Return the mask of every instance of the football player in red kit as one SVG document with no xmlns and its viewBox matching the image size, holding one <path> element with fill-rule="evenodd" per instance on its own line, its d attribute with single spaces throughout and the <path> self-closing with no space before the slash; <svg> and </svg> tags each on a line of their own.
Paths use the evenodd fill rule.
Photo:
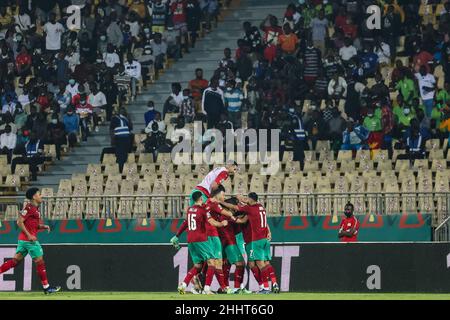
<svg viewBox="0 0 450 320">
<path fill-rule="evenodd" d="M 57 286 L 54 287 L 49 285 L 46 272 L 46 268 L 43 256 L 43 250 L 37 238 L 38 230 L 46 230 L 50 233 L 50 227 L 47 225 L 41 224 L 41 215 L 39 209 L 39 207 L 42 202 L 42 198 L 38 188 L 29 188 L 26 193 L 26 197 L 30 202 L 24 204 L 23 210 L 21 211 L 17 221 L 17 223 L 21 231 L 19 235 L 17 248 L 15 256 L 0 266 L 0 274 L 5 272 L 12 268 L 15 268 L 29 253 L 35 264 L 37 272 L 42 284 L 43 288 L 45 294 L 52 294 L 60 291 L 61 287 Z"/>
<path fill-rule="evenodd" d="M 354 208 L 353 204 L 349 203 L 345 206 L 344 214 L 345 212 L 345 218 L 343 218 L 340 224 L 338 236 L 342 242 L 357 242 L 357 238 L 359 229 L 359 223 L 357 219 L 353 214 Z"/>
</svg>

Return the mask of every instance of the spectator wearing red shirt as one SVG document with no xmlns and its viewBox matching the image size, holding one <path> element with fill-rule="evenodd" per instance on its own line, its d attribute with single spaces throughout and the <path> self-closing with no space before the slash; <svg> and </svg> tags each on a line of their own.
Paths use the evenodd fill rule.
<svg viewBox="0 0 450 320">
<path fill-rule="evenodd" d="M 188 87 L 190 89 L 192 98 L 193 98 L 196 109 L 198 112 L 201 108 L 201 103 L 203 92 L 208 86 L 209 82 L 203 78 L 203 69 L 199 68 L 198 67 L 195 71 L 196 78 L 190 81 Z"/>
<path fill-rule="evenodd" d="M 264 21 L 260 24 L 260 28 L 264 33 L 264 43 L 268 46 L 264 50 L 264 55 L 265 59 L 272 63 L 276 56 L 276 54 L 279 37 L 283 32 L 282 28 L 278 24 L 278 19 L 274 16 L 269 14 Z M 270 26 L 266 26 L 268 20 L 269 22 Z"/>
<path fill-rule="evenodd" d="M 343 218 L 340 224 L 338 236 L 341 242 L 357 242 L 357 238 L 359 229 L 359 223 L 357 219 L 353 214 L 354 210 L 354 205 L 349 202 L 345 207 L 344 214 L 345 212 L 345 218 Z"/>
<path fill-rule="evenodd" d="M 342 28 L 343 31 L 345 36 L 350 38 L 354 40 L 357 37 L 358 33 L 358 28 L 353 22 L 352 18 L 350 17 L 348 17 L 346 23 Z"/>
<path fill-rule="evenodd" d="M 416 54 L 413 59 L 413 61 L 414 69 L 416 73 L 420 71 L 421 66 L 425 66 L 427 71 L 427 73 L 431 73 L 430 62 L 432 62 L 434 58 L 432 54 L 431 54 L 425 50 L 421 50 L 421 48 L 417 46 L 416 50 Z"/>
<path fill-rule="evenodd" d="M 22 45 L 20 53 L 17 55 L 16 59 L 16 63 L 17 73 L 19 77 L 25 77 L 32 74 L 31 73 L 32 58 L 31 56 L 28 52 L 26 46 Z"/>
</svg>

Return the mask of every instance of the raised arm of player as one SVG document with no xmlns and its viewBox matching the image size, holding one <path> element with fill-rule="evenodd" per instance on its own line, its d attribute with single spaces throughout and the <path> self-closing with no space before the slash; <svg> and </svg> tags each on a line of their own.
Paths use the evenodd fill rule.
<svg viewBox="0 0 450 320">
<path fill-rule="evenodd" d="M 225 202 L 220 202 L 221 205 L 230 210 L 237 211 L 238 211 L 238 207 L 239 206 L 235 205 Z"/>
<path fill-rule="evenodd" d="M 246 215 L 242 217 L 241 217 L 236 220 L 236 223 L 240 224 L 244 224 L 248 222 L 248 216 Z"/>
<path fill-rule="evenodd" d="M 176 234 L 177 237 L 180 237 L 181 233 L 182 235 L 188 227 L 188 223 L 187 220 L 184 220 L 184 221 L 178 230 Z"/>
<path fill-rule="evenodd" d="M 24 224 L 25 219 L 24 218 L 24 217 L 20 215 L 17 221 L 17 224 L 20 230 L 24 232 L 27 237 L 30 241 L 36 241 L 37 239 L 37 238 L 29 233 Z"/>
</svg>

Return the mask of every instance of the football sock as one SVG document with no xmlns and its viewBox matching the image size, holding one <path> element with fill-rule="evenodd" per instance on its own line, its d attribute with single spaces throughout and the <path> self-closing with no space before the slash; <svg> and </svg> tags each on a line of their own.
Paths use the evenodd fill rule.
<svg viewBox="0 0 450 320">
<path fill-rule="evenodd" d="M 184 284 L 188 285 L 194 276 L 197 275 L 200 270 L 194 267 L 190 269 L 186 276 L 184 280 Z"/>
<path fill-rule="evenodd" d="M 259 285 L 263 284 L 262 283 L 261 278 L 261 274 L 259 268 L 256 266 L 255 266 L 251 268 L 251 270 L 255 278 Z"/>
<path fill-rule="evenodd" d="M 42 284 L 45 290 L 49 286 L 46 271 L 45 261 L 41 261 L 36 263 L 36 269 Z"/>
<path fill-rule="evenodd" d="M 229 280 L 230 268 L 231 268 L 230 264 L 226 263 L 228 264 L 224 264 L 222 268 L 224 276 L 224 282 L 226 287 L 229 287 Z"/>
<path fill-rule="evenodd" d="M 217 269 L 216 267 L 215 272 L 215 274 L 221 288 L 224 289 L 226 288 L 225 283 L 223 270 L 221 269 Z"/>
<path fill-rule="evenodd" d="M 272 284 L 278 284 L 277 279 L 275 272 L 275 271 L 272 265 L 268 265 L 269 269 L 269 276 L 271 280 Z"/>
<path fill-rule="evenodd" d="M 213 266 L 208 266 L 208 268 L 206 273 L 205 288 L 206 291 L 207 287 L 209 288 L 212 282 L 215 271 L 215 267 Z"/>
<path fill-rule="evenodd" d="M 0 266 L 0 274 L 5 272 L 16 266 L 17 266 L 18 263 L 17 260 L 13 259 L 10 259 Z"/>
<path fill-rule="evenodd" d="M 261 270 L 261 278 L 265 289 L 269 288 L 268 279 L 269 281 L 269 268 L 270 267 L 266 266 L 262 269 Z"/>
<path fill-rule="evenodd" d="M 234 275 L 234 288 L 240 288 L 243 281 L 244 270 L 245 270 L 243 266 L 236 266 L 236 269 Z"/>
</svg>

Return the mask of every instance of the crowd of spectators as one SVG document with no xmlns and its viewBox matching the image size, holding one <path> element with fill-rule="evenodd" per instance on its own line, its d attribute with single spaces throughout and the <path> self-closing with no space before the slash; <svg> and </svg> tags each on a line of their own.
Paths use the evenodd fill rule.
<svg viewBox="0 0 450 320">
<path fill-rule="evenodd" d="M 392 156 L 393 148 L 406 149 L 409 158 L 425 158 L 425 142 L 429 139 L 441 139 L 441 143 L 449 136 L 450 120 L 449 84 L 450 78 L 450 3 L 446 1 L 428 1 L 428 6 L 424 6 L 421 1 L 386 0 L 382 1 L 301 0 L 288 6 L 282 18 L 269 14 L 258 26 L 245 21 L 235 51 L 226 48 L 212 79 L 204 79 L 201 65 L 195 72 L 195 77 L 184 90 L 177 82 L 172 85 L 172 93 L 166 103 L 162 117 L 168 112 L 178 112 L 177 126 L 203 119 L 208 128 L 226 129 L 231 128 L 281 129 L 286 148 L 294 151 L 294 160 L 304 161 L 304 150 L 315 148 L 317 141 L 330 139 L 333 150 L 387 149 Z M 366 10 L 369 5 L 378 5 L 381 9 L 381 29 L 369 29 L 366 22 L 370 15 Z M 165 132 L 162 127 L 154 125 L 154 105 L 150 104 L 150 111 L 146 114 L 147 132 Z M 249 113 L 242 123 L 241 112 Z"/>
<path fill-rule="evenodd" d="M 209 32 L 219 13 L 221 3 L 216 0 L 21 0 L 5 0 L 0 2 L 0 94 L 1 102 L 0 153 L 6 154 L 13 173 L 17 164 L 29 164 L 33 181 L 37 177 L 37 167 L 45 161 L 43 150 L 46 144 L 56 145 L 56 159 L 61 159 L 61 147 L 67 144 L 70 150 L 99 130 L 99 125 L 104 124 L 121 115 L 118 108 L 135 99 L 139 86 L 145 88 L 151 76 L 157 78 L 167 59 L 179 59 L 195 45 L 201 29 Z M 77 4 L 81 9 L 81 26 L 69 29 L 67 7 Z"/>
</svg>

